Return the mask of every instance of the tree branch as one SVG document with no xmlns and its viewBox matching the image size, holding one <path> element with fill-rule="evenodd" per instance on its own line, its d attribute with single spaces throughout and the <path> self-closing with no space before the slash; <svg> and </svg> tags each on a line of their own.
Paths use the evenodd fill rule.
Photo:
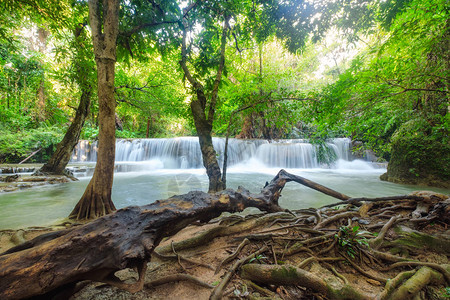
<svg viewBox="0 0 450 300">
<path fill-rule="evenodd" d="M 222 73 L 225 66 L 225 56 L 226 42 L 226 38 L 227 32 L 229 28 L 229 22 L 230 16 L 225 14 L 224 19 L 224 26 L 222 32 L 220 52 L 220 58 L 219 65 L 215 81 L 214 81 L 211 98 L 209 110 L 208 115 L 208 120 L 212 121 L 214 117 L 215 109 L 217 101 L 218 92 L 219 86 L 221 79 Z"/>
</svg>

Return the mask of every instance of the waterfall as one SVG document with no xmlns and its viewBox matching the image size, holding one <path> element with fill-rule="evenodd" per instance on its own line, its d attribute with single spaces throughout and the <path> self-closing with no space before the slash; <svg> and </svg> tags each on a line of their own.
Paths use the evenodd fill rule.
<svg viewBox="0 0 450 300">
<path fill-rule="evenodd" d="M 198 137 L 179 137 L 177 138 L 135 139 L 117 139 L 116 144 L 116 162 L 128 163 L 137 162 L 149 164 L 167 169 L 178 169 L 199 168 L 203 167 Z M 266 140 L 252 140 L 230 139 L 228 149 L 228 165 L 232 166 L 252 159 L 256 159 L 268 167 L 293 168 L 320 168 L 317 158 L 316 147 L 304 139 L 282 140 L 270 142 Z M 97 158 L 97 142 L 90 142 L 82 140 L 77 144 L 72 156 L 72 162 L 95 162 Z M 350 138 L 337 138 L 330 140 L 327 144 L 335 153 L 338 159 L 349 160 Z M 220 166 L 222 166 L 225 138 L 213 138 L 213 145 L 217 153 Z"/>
</svg>

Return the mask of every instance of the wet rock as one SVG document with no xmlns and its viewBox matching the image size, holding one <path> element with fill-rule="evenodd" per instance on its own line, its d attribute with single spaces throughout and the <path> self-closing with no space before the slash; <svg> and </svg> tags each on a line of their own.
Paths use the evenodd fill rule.
<svg viewBox="0 0 450 300">
<path fill-rule="evenodd" d="M 26 240 L 24 236 L 24 231 L 22 230 L 18 230 L 12 235 L 10 240 L 14 245 L 18 245 L 24 243 Z"/>
<path fill-rule="evenodd" d="M 13 174 L 15 175 L 6 176 L 4 180 L 6 182 L 14 182 L 18 180 L 20 176 L 17 174 Z"/>
</svg>

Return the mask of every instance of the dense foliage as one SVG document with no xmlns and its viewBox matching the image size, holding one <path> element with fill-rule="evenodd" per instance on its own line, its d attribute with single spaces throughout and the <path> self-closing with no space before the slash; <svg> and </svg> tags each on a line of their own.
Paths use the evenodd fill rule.
<svg viewBox="0 0 450 300">
<path fill-rule="evenodd" d="M 431 172 L 434 177 L 440 177 L 445 182 L 449 177 L 450 158 L 448 153 L 449 113 L 448 115 L 450 74 L 449 63 L 449 10 L 446 1 L 412 1 L 409 7 L 401 11 L 393 21 L 388 31 L 380 29 L 377 33 L 370 36 L 369 46 L 354 59 L 351 66 L 332 84 L 322 89 L 319 93 L 321 100 L 310 107 L 312 120 L 317 125 L 319 130 L 326 132 L 332 129 L 343 129 L 355 139 L 364 141 L 367 147 L 373 149 L 381 156 L 389 160 L 393 158 L 388 171 L 393 178 L 410 178 L 410 182 L 426 181 L 423 176 Z"/>
<path fill-rule="evenodd" d="M 213 0 L 209 6 L 171 1 L 152 1 L 153 5 L 140 1 L 123 2 L 120 12 L 120 32 L 118 40 L 118 62 L 116 70 L 117 138 L 159 137 L 196 134 L 189 104 L 194 94 L 180 65 L 182 33 L 188 27 L 186 63 L 195 79 L 207 90 L 213 90 L 220 58 L 221 33 L 225 15 L 229 21 L 226 38 L 225 64 L 219 86 L 212 133 L 219 136 L 229 135 L 245 138 L 310 138 L 321 146 L 326 138 L 336 136 L 349 136 L 364 143 L 358 151 L 372 148 L 381 159 L 403 157 L 405 161 L 398 170 L 389 170 L 404 177 L 423 177 L 425 165 L 436 166 L 437 172 L 433 176 L 448 178 L 449 84 L 449 8 L 446 0 L 430 0 L 384 1 L 368 1 L 305 2 L 301 1 L 232 1 L 224 5 Z M 87 21 L 87 5 L 82 1 L 19 1 L 0 9 L 4 21 L 0 25 L 0 162 L 18 162 L 34 151 L 44 149 L 32 159 L 45 160 L 72 119 L 85 81 L 95 86 L 94 63 Z M 98 134 L 98 108 L 95 93 L 81 138 L 96 139 Z M 75 24 L 82 24 L 86 30 L 82 48 L 75 52 L 74 36 Z M 84 77 L 77 77 L 77 66 L 82 66 Z"/>
</svg>

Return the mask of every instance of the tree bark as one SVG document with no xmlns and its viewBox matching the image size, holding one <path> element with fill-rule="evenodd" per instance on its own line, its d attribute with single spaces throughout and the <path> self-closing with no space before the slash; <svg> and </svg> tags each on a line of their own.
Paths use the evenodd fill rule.
<svg viewBox="0 0 450 300">
<path fill-rule="evenodd" d="M 93 176 L 84 193 L 69 217 L 77 219 L 91 219 L 108 214 L 116 209 L 111 199 L 111 193 L 113 180 L 115 153 L 115 111 L 114 84 L 116 53 L 116 45 L 118 33 L 118 24 L 119 4 L 119 0 L 106 0 L 102 1 L 94 0 L 89 0 L 89 18 L 92 34 L 97 71 L 99 107 L 99 145 L 97 161 Z M 103 2 L 101 6 L 99 2 Z"/>
<path fill-rule="evenodd" d="M 42 78 L 37 91 L 36 93 L 38 98 L 37 105 L 39 110 L 38 117 L 40 121 L 44 121 L 46 118 L 46 111 L 47 93 L 45 89 L 45 76 L 43 73 Z M 45 53 L 45 51 L 47 40 L 49 33 L 45 28 L 39 27 L 37 31 L 38 33 L 38 38 L 36 50 L 43 54 Z"/>
<path fill-rule="evenodd" d="M 88 114 L 91 100 L 91 90 L 83 90 L 81 96 L 79 105 L 77 109 L 75 117 L 72 123 L 68 129 L 62 141 L 58 145 L 56 150 L 53 154 L 50 159 L 40 170 L 40 171 L 44 173 L 59 174 L 63 174 L 64 171 L 71 157 L 74 148 L 77 144 L 79 140 L 80 134 L 84 124 L 86 118 Z"/>
<path fill-rule="evenodd" d="M 11 249 L 0 255 L 0 299 L 19 299 L 47 293 L 61 286 L 84 280 L 90 280 L 107 283 L 135 293 L 143 287 L 146 264 L 150 259 L 151 254 L 163 238 L 174 234 L 194 221 L 208 221 L 218 216 L 223 212 L 234 212 L 241 211 L 247 207 L 256 207 L 263 211 L 272 212 L 284 211 L 278 204 L 278 198 L 291 174 L 281 171 L 259 194 L 252 194 L 247 190 L 241 188 L 236 191 L 228 190 L 213 194 L 195 191 L 140 207 L 128 207 L 81 226 L 40 236 L 30 241 Z M 115 272 L 122 269 L 135 267 L 140 271 L 140 279 L 134 284 L 124 284 L 114 276 Z"/>
<path fill-rule="evenodd" d="M 211 133 L 212 131 L 212 124 L 209 120 L 205 120 L 205 115 L 199 100 L 195 100 L 191 102 L 191 109 L 194 121 L 199 139 L 200 147 L 202 154 L 203 164 L 206 169 L 206 171 L 209 181 L 209 192 L 215 192 L 220 191 L 226 188 L 221 176 L 222 174 L 218 163 L 217 158 L 216 152 L 213 146 Z M 198 97 L 202 97 L 200 94 Z"/>
<path fill-rule="evenodd" d="M 225 181 L 222 180 L 222 174 L 217 159 L 215 150 L 213 146 L 211 134 L 212 130 L 217 100 L 220 81 L 225 64 L 225 56 L 226 36 L 229 26 L 228 24 L 229 16 L 225 16 L 222 32 L 220 51 L 220 60 L 216 76 L 210 95 L 210 99 L 206 98 L 203 85 L 196 79 L 192 75 L 187 66 L 187 49 L 186 45 L 188 25 L 186 19 L 183 20 L 183 33 L 180 65 L 186 77 L 190 83 L 196 95 L 196 99 L 192 100 L 191 105 L 191 110 L 198 136 L 203 159 L 203 163 L 209 179 L 209 192 L 215 192 L 220 191 L 226 188 Z M 207 103 L 209 106 L 207 109 Z"/>
</svg>

